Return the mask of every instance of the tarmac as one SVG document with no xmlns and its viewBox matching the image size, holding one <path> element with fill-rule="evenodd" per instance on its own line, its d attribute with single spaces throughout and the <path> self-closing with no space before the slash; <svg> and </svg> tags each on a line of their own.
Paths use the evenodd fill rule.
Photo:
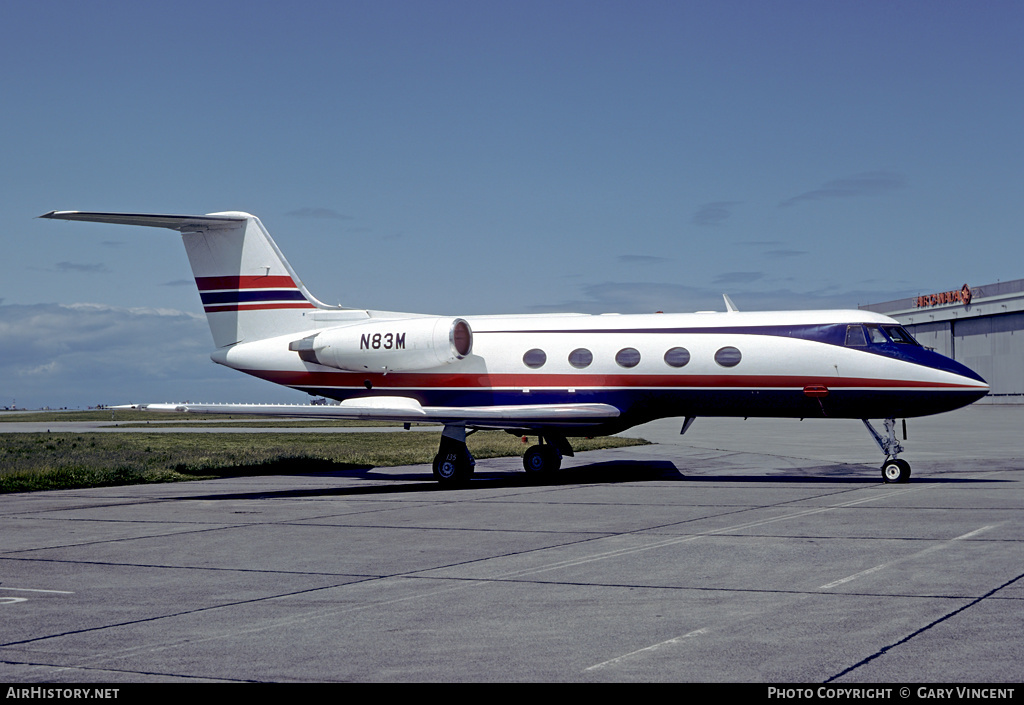
<svg viewBox="0 0 1024 705">
<path fill-rule="evenodd" d="M 859 421 L 700 418 L 680 437 L 680 418 L 648 424 L 627 433 L 653 441 L 652 445 L 576 454 L 548 483 L 529 482 L 518 458 L 480 460 L 470 488 L 439 490 L 427 465 L 318 474 L 247 477 L 171 484 L 13 494 L 0 497 L 0 683 L 307 682 L 737 682 L 771 684 L 1017 684 L 1024 674 L 1024 406 L 976 405 L 950 414 L 909 420 L 904 456 L 914 467 L 909 484 L 881 483 L 881 453 Z"/>
</svg>

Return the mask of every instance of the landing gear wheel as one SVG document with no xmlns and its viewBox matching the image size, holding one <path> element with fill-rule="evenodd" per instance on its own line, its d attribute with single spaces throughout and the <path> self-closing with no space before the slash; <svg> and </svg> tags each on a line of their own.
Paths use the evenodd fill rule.
<svg viewBox="0 0 1024 705">
<path fill-rule="evenodd" d="M 462 451 L 456 447 L 439 451 L 433 462 L 433 475 L 440 485 L 450 487 L 461 486 L 468 481 L 473 472 L 474 466 L 467 451 Z"/>
<path fill-rule="evenodd" d="M 881 471 L 883 482 L 888 483 L 905 483 L 909 481 L 911 470 L 909 463 L 902 459 L 892 459 L 886 461 L 883 465 Z"/>
<path fill-rule="evenodd" d="M 523 462 L 524 468 L 527 473 L 535 476 L 548 475 L 558 470 L 560 466 L 561 457 L 556 448 L 551 445 L 534 445 L 526 451 L 523 457 Z"/>
</svg>

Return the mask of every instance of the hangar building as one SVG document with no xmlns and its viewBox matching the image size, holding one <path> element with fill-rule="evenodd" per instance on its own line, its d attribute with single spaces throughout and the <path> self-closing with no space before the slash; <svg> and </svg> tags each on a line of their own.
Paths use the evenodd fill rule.
<svg viewBox="0 0 1024 705">
<path fill-rule="evenodd" d="M 901 322 L 920 343 L 962 363 L 979 373 L 990 385 L 991 393 L 978 403 L 1024 403 L 1024 279 L 973 287 L 965 284 L 959 289 L 876 304 L 862 305 L 861 309 L 885 314 Z"/>
</svg>

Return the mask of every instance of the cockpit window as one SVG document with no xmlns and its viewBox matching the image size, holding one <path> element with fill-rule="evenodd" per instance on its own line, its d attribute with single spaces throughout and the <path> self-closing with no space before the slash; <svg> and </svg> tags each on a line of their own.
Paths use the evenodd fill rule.
<svg viewBox="0 0 1024 705">
<path fill-rule="evenodd" d="M 901 326 L 885 326 L 883 329 L 893 342 L 899 344 L 905 344 L 919 346 L 919 343 Z"/>
<path fill-rule="evenodd" d="M 865 333 L 864 327 L 860 325 L 849 325 L 847 328 L 845 345 L 862 347 L 867 345 L 867 339 Z"/>
<path fill-rule="evenodd" d="M 892 326 L 867 324 L 847 325 L 845 345 L 860 347 L 871 345 L 887 344 L 891 343 L 921 346 L 903 326 Z"/>
<path fill-rule="evenodd" d="M 888 342 L 888 340 L 881 330 L 875 326 L 868 326 L 867 328 L 868 334 L 870 338 L 870 342 L 874 344 L 883 344 Z"/>
</svg>

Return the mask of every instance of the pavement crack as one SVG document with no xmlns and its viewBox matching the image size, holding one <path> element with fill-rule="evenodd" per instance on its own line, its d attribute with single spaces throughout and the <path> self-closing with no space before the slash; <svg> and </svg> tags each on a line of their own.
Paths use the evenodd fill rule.
<svg viewBox="0 0 1024 705">
<path fill-rule="evenodd" d="M 938 625 L 965 611 L 987 599 L 1018 581 L 1024 578 L 1024 572 L 943 616 L 918 629 L 899 640 L 878 650 L 878 651 L 825 680 L 824 683 L 830 683 L 877 659 L 892 650 L 910 641 L 916 637 L 932 629 Z"/>
</svg>

